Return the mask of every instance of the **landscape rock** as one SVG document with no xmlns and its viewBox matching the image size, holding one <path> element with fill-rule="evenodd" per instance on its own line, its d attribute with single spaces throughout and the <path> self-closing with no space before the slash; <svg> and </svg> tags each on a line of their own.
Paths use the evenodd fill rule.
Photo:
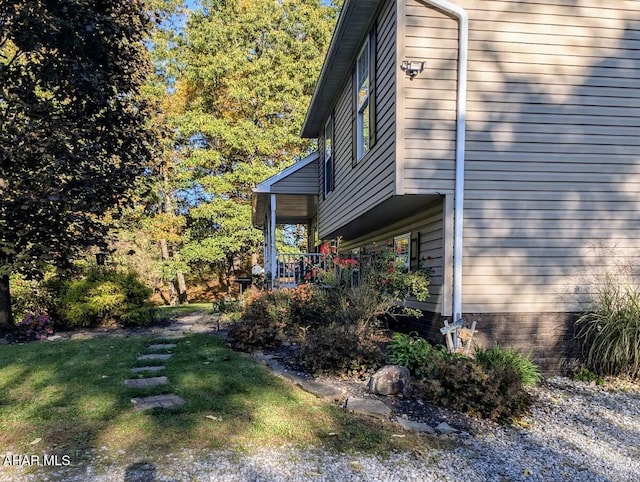
<svg viewBox="0 0 640 482">
<path fill-rule="evenodd" d="M 452 427 L 448 424 L 446 422 L 442 422 L 436 426 L 435 429 L 437 432 L 443 435 L 446 435 L 458 432 L 458 430 Z"/>
<path fill-rule="evenodd" d="M 367 387 L 371 393 L 383 395 L 392 395 L 401 393 L 405 396 L 409 396 L 411 393 L 410 373 L 407 367 L 396 365 L 387 365 L 376 372 L 369 380 Z"/>
<path fill-rule="evenodd" d="M 375 399 L 353 398 L 348 398 L 346 402 L 346 410 L 356 413 L 383 419 L 388 419 L 392 413 L 391 409 L 382 402 Z"/>
<path fill-rule="evenodd" d="M 425 423 L 409 420 L 398 416 L 395 421 L 400 425 L 401 425 L 404 430 L 413 432 L 424 433 L 435 433 L 435 429 L 429 425 Z"/>
</svg>

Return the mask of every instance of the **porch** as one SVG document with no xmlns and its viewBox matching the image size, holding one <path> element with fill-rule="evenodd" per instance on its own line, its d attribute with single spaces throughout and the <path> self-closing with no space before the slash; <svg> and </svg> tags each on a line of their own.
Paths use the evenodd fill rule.
<svg viewBox="0 0 640 482">
<path fill-rule="evenodd" d="M 306 281 L 305 276 L 310 273 L 309 267 L 320 262 L 320 254 L 314 253 L 318 198 L 318 151 L 310 155 L 277 174 L 259 184 L 253 189 L 252 206 L 252 224 L 264 232 L 264 268 L 267 287 L 273 289 L 296 286 Z M 306 253 L 278 253 L 276 245 L 276 227 L 281 225 L 303 225 L 307 227 Z"/>
</svg>

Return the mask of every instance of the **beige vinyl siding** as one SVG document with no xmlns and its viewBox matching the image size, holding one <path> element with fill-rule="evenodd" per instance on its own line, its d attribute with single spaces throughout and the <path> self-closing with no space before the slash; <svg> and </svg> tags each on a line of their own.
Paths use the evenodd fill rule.
<svg viewBox="0 0 640 482">
<path fill-rule="evenodd" d="M 296 172 L 292 173 L 284 179 L 273 184 L 271 188 L 271 193 L 286 194 L 318 194 L 318 189 L 317 185 L 318 179 L 318 161 L 314 161 Z"/>
<path fill-rule="evenodd" d="M 435 10 L 426 7 L 417 0 L 399 0 L 403 5 L 406 20 L 404 28 L 399 29 L 402 59 L 426 61 L 426 69 L 411 81 L 405 74 L 398 77 L 404 97 L 404 111 L 400 127 L 404 141 L 402 151 L 399 156 L 403 177 L 403 192 L 407 194 L 424 194 L 450 191 L 454 189 L 455 177 L 455 143 L 457 60 L 458 55 L 457 26 L 456 21 Z"/>
<path fill-rule="evenodd" d="M 463 0 L 459 2 L 470 15 L 469 82 L 468 86 L 463 281 L 463 311 L 481 313 L 544 313 L 584 310 L 594 287 L 588 279 L 614 263 L 616 254 L 637 256 L 640 251 L 640 116 L 640 88 L 635 80 L 640 76 L 640 12 L 637 1 L 602 2 L 595 0 L 540 2 L 494 1 Z"/>
<path fill-rule="evenodd" d="M 359 247 L 363 247 L 370 250 L 375 246 L 392 246 L 394 237 L 411 232 L 412 239 L 418 239 L 418 258 L 419 268 L 429 271 L 430 276 L 429 297 L 425 303 L 410 301 L 408 305 L 433 313 L 441 314 L 447 290 L 443 285 L 445 274 L 445 268 L 451 270 L 451 259 L 445 261 L 444 236 L 444 209 L 443 198 L 429 204 L 420 214 L 406 218 L 360 238 L 344 242 L 340 246 L 341 251 L 347 251 Z"/>
<path fill-rule="evenodd" d="M 376 142 L 369 153 L 353 167 L 352 162 L 353 88 L 351 78 L 346 83 L 337 101 L 334 111 L 334 166 L 335 178 L 334 191 L 324 199 L 321 198 L 318 209 L 319 231 L 321 239 L 325 239 L 330 233 L 353 220 L 395 194 L 395 110 L 394 106 L 395 92 L 395 58 L 394 54 L 396 45 L 395 30 L 396 26 L 395 5 L 394 1 L 387 1 L 381 10 L 377 23 L 376 78 Z M 323 189 L 323 177 L 321 172 L 319 188 Z"/>
<path fill-rule="evenodd" d="M 463 281 L 463 311 L 469 313 L 547 313 L 584 310 L 594 286 L 588 280 L 627 254 L 637 266 L 640 254 L 640 88 L 640 1 L 561 0 L 553 1 L 458 0 L 470 17 L 467 100 Z M 453 189 L 454 172 L 457 35 L 458 24 L 419 0 L 400 0 L 405 22 L 399 22 L 399 42 L 406 57 L 427 60 L 427 69 L 413 81 L 403 79 L 404 107 L 398 118 L 404 133 L 402 162 L 404 193 L 428 194 L 435 188 Z"/>
</svg>

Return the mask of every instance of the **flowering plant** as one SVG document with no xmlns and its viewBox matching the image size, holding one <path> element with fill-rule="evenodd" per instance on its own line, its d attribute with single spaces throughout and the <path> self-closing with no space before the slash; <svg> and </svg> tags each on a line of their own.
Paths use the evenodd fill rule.
<svg viewBox="0 0 640 482">
<path fill-rule="evenodd" d="M 337 304 L 347 307 L 349 313 L 347 317 L 367 324 L 384 316 L 393 316 L 397 314 L 420 316 L 420 312 L 407 307 L 405 301 L 410 297 L 423 302 L 428 296 L 429 276 L 421 271 L 407 272 L 404 261 L 396 256 L 392 250 L 382 250 L 381 252 L 363 259 L 356 259 L 339 255 L 336 249 L 325 244 L 320 249 L 321 263 L 313 266 L 311 281 L 318 282 L 332 289 L 336 299 L 344 302 Z"/>
<path fill-rule="evenodd" d="M 25 338 L 29 340 L 33 339 L 42 340 L 53 334 L 53 329 L 52 327 L 53 323 L 49 315 L 42 313 L 38 314 L 28 313 L 17 325 L 18 329 L 23 332 Z"/>
</svg>

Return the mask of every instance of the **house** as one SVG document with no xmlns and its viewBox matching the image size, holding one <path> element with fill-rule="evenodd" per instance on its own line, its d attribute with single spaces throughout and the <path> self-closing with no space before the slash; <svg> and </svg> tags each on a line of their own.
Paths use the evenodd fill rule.
<svg viewBox="0 0 640 482">
<path fill-rule="evenodd" d="M 405 252 L 410 269 L 428 269 L 431 274 L 431 298 L 421 306 L 427 313 L 421 323 L 424 332 L 441 341 L 442 320 L 468 319 L 477 321 L 481 342 L 512 346 L 531 353 L 547 367 L 563 358 L 576 316 L 587 308 L 593 286 L 586 277 L 603 272 L 619 256 L 628 256 L 637 264 L 640 248 L 640 7 L 635 0 L 456 0 L 346 0 L 302 130 L 303 138 L 318 138 L 318 151 L 255 188 L 254 223 L 267 229 L 267 260 L 274 272 L 278 265 L 272 242 L 275 223 L 300 222 L 310 226 L 309 249 L 321 242 L 339 238 L 341 252 L 365 252 L 387 244 Z M 598 247 L 612 248 L 609 254 L 598 253 Z"/>
</svg>

